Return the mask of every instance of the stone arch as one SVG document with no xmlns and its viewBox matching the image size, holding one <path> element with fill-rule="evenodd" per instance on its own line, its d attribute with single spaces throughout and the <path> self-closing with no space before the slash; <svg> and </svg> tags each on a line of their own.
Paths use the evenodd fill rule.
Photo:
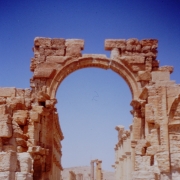
<svg viewBox="0 0 180 180">
<path fill-rule="evenodd" d="M 169 124 L 173 124 L 173 121 L 176 121 L 179 116 L 179 121 L 180 119 L 180 95 L 178 95 L 174 100 L 172 104 L 169 112 L 168 123 Z"/>
<path fill-rule="evenodd" d="M 119 74 L 127 82 L 132 94 L 132 100 L 131 104 L 133 108 L 131 112 L 133 116 L 133 123 L 129 131 L 123 131 L 120 136 L 116 145 L 116 150 L 122 150 L 123 154 L 118 155 L 114 166 L 117 170 L 120 167 L 125 167 L 127 160 L 132 166 L 128 174 L 134 179 L 158 179 L 161 175 L 161 179 L 167 179 L 172 176 L 172 179 L 178 179 L 180 175 L 180 112 L 180 86 L 170 79 L 170 74 L 174 68 L 170 66 L 159 67 L 159 61 L 156 60 L 157 52 L 157 40 L 153 39 L 147 39 L 139 41 L 138 39 L 130 39 L 126 40 L 122 39 L 110 39 L 105 41 L 105 49 L 111 51 L 111 55 L 109 59 L 104 55 L 82 55 L 81 51 L 84 47 L 84 41 L 79 39 L 63 39 L 35 38 L 33 51 L 35 56 L 31 59 L 31 69 L 33 76 L 30 82 L 31 89 L 5 88 L 0 88 L 0 126 L 3 130 L 0 133 L 0 146 L 1 158 L 6 165 L 7 173 L 5 176 L 11 179 L 17 179 L 20 177 L 39 179 L 60 179 L 62 168 L 61 162 L 62 150 L 61 141 L 64 139 L 59 122 L 59 118 L 56 107 L 56 92 L 62 80 L 68 76 L 72 72 L 82 68 L 91 67 L 95 67 L 105 69 L 110 69 Z M 16 166 L 17 161 L 20 165 L 17 170 Z M 0 172 L 4 178 L 4 172 Z M 25 161 L 24 156 L 29 162 Z M 118 126 L 117 130 L 122 128 Z M 8 163 L 4 162 L 8 159 Z"/>
<path fill-rule="evenodd" d="M 180 95 L 178 95 L 174 100 L 171 107 L 168 120 L 168 128 L 169 144 L 169 148 L 171 171 L 173 172 L 172 176 L 174 176 L 173 178 L 179 177 L 180 175 L 179 169 L 180 167 L 180 159 L 179 161 L 180 153 L 180 117 Z"/>
<path fill-rule="evenodd" d="M 71 73 L 79 69 L 90 67 L 95 67 L 105 69 L 111 69 L 122 77 L 128 85 L 132 94 L 132 100 L 131 104 L 133 108 L 132 112 L 133 118 L 132 134 L 131 138 L 132 158 L 131 157 L 132 164 L 135 164 L 135 148 L 138 140 L 144 138 L 144 129 L 145 119 L 144 115 L 146 100 L 144 97 L 146 93 L 143 89 L 152 82 L 152 71 L 158 70 L 159 64 L 156 59 L 157 51 L 157 40 L 153 39 L 148 39 L 140 41 L 137 39 L 127 39 L 129 40 L 120 39 L 112 40 L 114 39 L 105 40 L 105 49 L 111 51 L 110 59 L 105 56 L 107 55 L 95 54 L 86 54 L 82 55 L 81 51 L 84 47 L 84 41 L 79 39 L 61 39 L 39 38 L 35 38 L 34 45 L 34 58 L 32 58 L 30 68 L 34 73 L 31 82 L 32 91 L 35 97 L 33 102 L 36 106 L 34 109 L 38 112 L 40 107 L 43 111 L 39 112 L 45 117 L 45 121 L 42 122 L 42 126 L 47 127 L 52 127 L 54 133 L 50 139 L 48 136 L 48 141 L 42 141 L 45 145 L 54 149 L 48 158 L 54 162 L 48 164 L 48 167 L 53 166 L 53 170 L 55 174 L 62 169 L 61 162 L 57 159 L 61 159 L 61 144 L 58 140 L 62 141 L 63 137 L 58 118 L 57 109 L 55 108 L 56 98 L 56 92 L 61 82 Z M 45 132 L 42 132 L 42 136 L 45 137 Z M 52 141 L 54 142 L 52 146 Z"/>
<path fill-rule="evenodd" d="M 48 93 L 51 99 L 54 99 L 56 95 L 57 90 L 60 84 L 63 80 L 65 78 L 71 73 L 79 69 L 90 67 L 95 67 L 105 69 L 111 69 L 122 77 L 128 85 L 130 89 L 132 95 L 132 99 L 137 99 L 139 90 L 138 89 L 138 84 L 134 76 L 125 66 L 125 65 L 117 61 L 113 60 L 110 59 L 105 56 L 93 55 L 86 55 L 82 57 L 63 66 L 63 68 L 58 71 L 55 76 L 51 82 Z"/>
</svg>

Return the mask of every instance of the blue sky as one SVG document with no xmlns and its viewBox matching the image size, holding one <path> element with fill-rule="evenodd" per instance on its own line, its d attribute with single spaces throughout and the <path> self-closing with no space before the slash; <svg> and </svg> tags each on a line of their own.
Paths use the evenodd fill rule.
<svg viewBox="0 0 180 180">
<path fill-rule="evenodd" d="M 175 80 L 179 85 L 180 81 L 180 0 L 154 0 L 148 1 L 140 0 L 122 1 L 124 0 L 94 1 L 78 0 L 74 1 L 70 0 L 63 1 L 63 0 L 40 1 L 30 0 L 7 1 L 0 0 L 0 87 L 12 87 L 25 88 L 29 87 L 29 80 L 33 74 L 29 71 L 30 59 L 33 55 L 32 49 L 33 43 L 33 39 L 38 36 L 56 38 L 80 38 L 85 40 L 85 47 L 83 53 L 93 53 L 110 55 L 104 49 L 104 40 L 110 38 L 124 38 L 122 39 L 135 38 L 141 39 L 148 38 L 156 38 L 159 40 L 158 57 L 161 66 L 166 65 L 171 65 L 175 68 L 174 72 L 171 76 L 171 80 Z M 115 125 L 124 124 L 127 129 L 132 122 L 132 117 L 129 112 L 131 108 L 129 104 L 131 100 L 131 95 L 128 87 L 124 80 L 115 73 L 110 70 L 87 68 L 75 72 L 69 75 L 62 83 L 59 88 L 57 95 L 58 102 L 57 106 L 59 113 L 60 121 L 65 138 L 63 141 L 63 166 L 66 167 L 84 165 L 89 165 L 90 158 L 98 158 L 103 160 L 103 168 L 110 170 L 114 160 L 114 153 L 113 149 L 117 139 L 117 134 L 114 129 Z"/>
</svg>

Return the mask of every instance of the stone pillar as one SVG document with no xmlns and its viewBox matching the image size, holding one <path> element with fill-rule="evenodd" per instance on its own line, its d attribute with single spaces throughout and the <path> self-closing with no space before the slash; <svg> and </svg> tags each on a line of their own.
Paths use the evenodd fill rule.
<svg viewBox="0 0 180 180">
<path fill-rule="evenodd" d="M 102 172 L 101 165 L 102 161 L 98 161 L 98 180 L 102 180 Z"/>
<path fill-rule="evenodd" d="M 133 100 L 131 103 L 132 108 L 133 106 L 133 110 L 131 112 L 133 115 L 133 127 L 132 131 L 133 135 L 133 140 L 137 140 L 141 139 L 142 135 L 142 124 L 141 109 L 141 101 Z"/>
<path fill-rule="evenodd" d="M 83 180 L 83 174 L 80 173 L 76 175 L 76 180 Z"/>
<path fill-rule="evenodd" d="M 127 178 L 127 156 L 125 155 L 122 156 L 123 160 L 123 180 L 126 180 Z"/>
<path fill-rule="evenodd" d="M 126 168 L 127 170 L 127 178 L 125 179 L 130 180 L 132 179 L 132 174 L 131 176 L 132 172 L 132 166 L 131 162 L 132 164 L 131 159 L 131 152 L 126 152 L 127 162 Z"/>
<path fill-rule="evenodd" d="M 123 180 L 123 172 L 124 174 L 123 169 L 123 158 L 121 158 L 123 157 L 119 158 L 120 166 L 119 165 L 120 171 L 120 178 L 118 179 Z"/>
<path fill-rule="evenodd" d="M 98 180 L 98 161 L 97 159 L 96 166 L 96 180 Z"/>
<path fill-rule="evenodd" d="M 91 180 L 94 180 L 94 161 L 91 161 Z"/>
<path fill-rule="evenodd" d="M 124 164 L 123 168 L 124 170 L 124 174 L 123 179 L 126 180 L 127 180 L 127 176 L 128 168 L 129 168 L 127 162 L 127 158 L 126 154 L 129 150 L 128 143 L 127 134 L 128 136 L 128 132 L 127 130 L 125 134 L 123 134 L 123 146 L 124 152 L 122 157 L 123 157 Z"/>
<path fill-rule="evenodd" d="M 69 180 L 76 180 L 76 175 L 73 171 L 69 171 Z"/>
<path fill-rule="evenodd" d="M 132 140 L 131 143 L 131 160 L 132 164 L 131 162 L 132 166 L 132 173 L 135 169 L 135 148 L 137 144 L 137 141 Z"/>
</svg>

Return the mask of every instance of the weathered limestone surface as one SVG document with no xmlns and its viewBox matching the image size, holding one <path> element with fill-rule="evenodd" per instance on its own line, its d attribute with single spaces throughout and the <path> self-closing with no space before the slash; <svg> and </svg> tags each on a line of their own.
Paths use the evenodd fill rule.
<svg viewBox="0 0 180 180">
<path fill-rule="evenodd" d="M 154 180 L 176 180 L 180 178 L 180 106 L 180 86 L 170 79 L 170 75 L 173 71 L 173 66 L 167 66 L 159 67 L 159 62 L 156 58 L 157 54 L 158 41 L 155 39 L 146 39 L 142 40 L 134 39 L 109 39 L 105 40 L 105 49 L 111 51 L 111 55 L 109 59 L 104 55 L 89 54 L 84 55 L 80 52 L 84 49 L 84 40 L 78 39 L 69 39 L 47 38 L 37 37 L 34 41 L 34 56 L 31 60 L 30 70 L 34 73 L 30 81 L 30 85 L 31 89 L 25 89 L 1 87 L 0 94 L 0 179 L 17 179 L 54 180 L 61 179 L 61 173 L 62 169 L 61 160 L 61 143 L 63 136 L 60 126 L 56 106 L 56 92 L 63 79 L 76 70 L 87 67 L 97 67 L 105 69 L 111 69 L 122 77 L 127 82 L 132 94 L 132 112 L 133 118 L 130 130 L 126 131 L 123 126 L 117 126 L 118 136 L 118 142 L 115 147 L 116 155 L 115 166 L 116 178 L 124 180 Z"/>
</svg>

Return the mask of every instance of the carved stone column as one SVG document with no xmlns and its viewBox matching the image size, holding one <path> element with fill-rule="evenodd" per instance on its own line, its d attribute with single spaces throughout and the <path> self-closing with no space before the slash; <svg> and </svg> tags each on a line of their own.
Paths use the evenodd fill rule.
<svg viewBox="0 0 180 180">
<path fill-rule="evenodd" d="M 120 178 L 118 179 L 123 180 L 123 173 L 124 175 L 123 168 L 123 158 L 121 158 L 123 157 L 119 158 L 120 167 L 119 165 L 120 171 Z"/>
<path fill-rule="evenodd" d="M 131 103 L 131 105 L 133 108 L 133 110 L 131 112 L 133 116 L 133 140 L 137 140 L 141 139 L 142 133 L 142 124 L 141 109 L 141 103 L 139 101 L 135 100 L 134 99 Z"/>
<path fill-rule="evenodd" d="M 128 168 L 127 159 L 126 152 L 129 151 L 128 146 L 127 133 L 126 135 L 127 131 L 126 131 L 125 135 L 124 133 L 122 137 L 123 139 L 123 151 L 124 151 L 122 156 L 123 160 L 123 180 L 127 180 L 127 166 Z"/>
<path fill-rule="evenodd" d="M 123 180 L 126 180 L 127 178 L 127 156 L 125 155 L 122 156 L 123 160 Z"/>
<path fill-rule="evenodd" d="M 126 180 L 131 180 L 132 174 L 131 176 L 132 172 L 132 167 L 131 156 L 131 152 L 126 152 L 126 155 L 127 159 L 126 157 L 127 163 L 127 167 L 126 165 L 127 173 Z"/>
<path fill-rule="evenodd" d="M 135 148 L 137 144 L 137 141 L 133 140 L 131 142 L 131 157 L 132 167 L 132 171 L 136 170 L 135 169 Z"/>
<path fill-rule="evenodd" d="M 94 161 L 91 161 L 91 180 L 94 180 Z"/>
<path fill-rule="evenodd" d="M 102 172 L 101 165 L 102 161 L 98 160 L 97 163 L 97 179 L 95 180 L 102 180 Z"/>
</svg>

